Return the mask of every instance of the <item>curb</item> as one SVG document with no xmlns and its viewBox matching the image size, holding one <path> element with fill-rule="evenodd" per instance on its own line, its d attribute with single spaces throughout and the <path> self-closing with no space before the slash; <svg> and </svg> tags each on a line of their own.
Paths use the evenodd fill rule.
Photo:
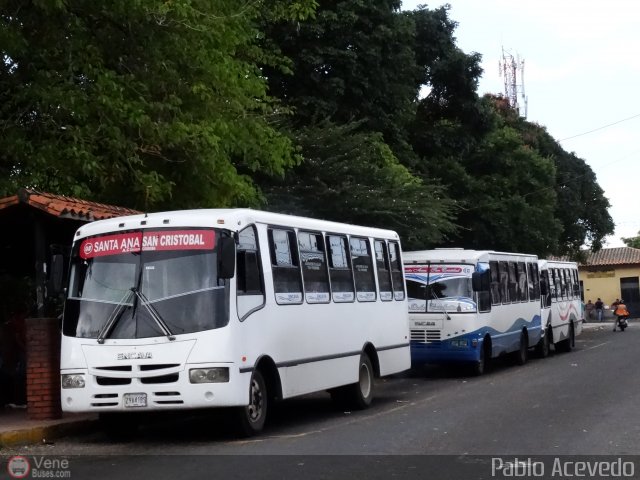
<svg viewBox="0 0 640 480">
<path fill-rule="evenodd" d="M 0 447 L 7 447 L 28 444 L 47 443 L 51 440 L 57 439 L 69 435 L 82 433 L 94 427 L 97 420 L 93 419 L 78 420 L 64 422 L 43 426 L 36 426 L 28 428 L 18 429 L 0 433 Z"/>
</svg>

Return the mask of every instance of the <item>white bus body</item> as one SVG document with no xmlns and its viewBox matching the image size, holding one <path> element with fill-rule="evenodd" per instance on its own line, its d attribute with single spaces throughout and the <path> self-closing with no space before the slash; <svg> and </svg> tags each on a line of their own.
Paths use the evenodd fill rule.
<svg viewBox="0 0 640 480">
<path fill-rule="evenodd" d="M 579 276 L 577 263 L 571 262 L 542 259 L 538 261 L 541 279 L 543 284 L 542 307 L 543 342 L 539 350 L 543 357 L 547 355 L 551 344 L 555 345 L 556 350 L 563 351 L 570 351 L 575 345 L 575 337 L 582 333 L 584 317 L 581 297 Z"/>
<path fill-rule="evenodd" d="M 456 249 L 437 249 L 424 251 L 404 252 L 405 272 L 409 302 L 412 362 L 414 366 L 426 363 L 465 363 L 473 366 L 477 374 L 483 373 L 488 360 L 505 353 L 516 352 L 519 364 L 527 361 L 527 352 L 530 347 L 537 345 L 541 338 L 540 295 L 537 256 L 524 254 Z"/>
<path fill-rule="evenodd" d="M 63 411 L 104 413 L 234 406 L 248 434 L 261 430 L 269 400 L 329 389 L 336 398 L 349 401 L 356 408 L 365 408 L 371 401 L 373 376 L 389 375 L 410 368 L 408 316 L 399 237 L 396 232 L 245 209 L 174 211 L 118 218 L 90 223 L 77 230 L 73 246 L 68 296 L 64 311 L 61 362 Z"/>
</svg>

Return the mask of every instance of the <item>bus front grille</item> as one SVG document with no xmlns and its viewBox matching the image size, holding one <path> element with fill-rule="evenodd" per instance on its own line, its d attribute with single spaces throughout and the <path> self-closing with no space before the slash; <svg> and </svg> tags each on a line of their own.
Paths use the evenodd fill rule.
<svg viewBox="0 0 640 480">
<path fill-rule="evenodd" d="M 414 342 L 429 344 L 440 344 L 441 338 L 441 334 L 440 330 L 428 329 L 411 329 L 411 341 Z"/>
</svg>

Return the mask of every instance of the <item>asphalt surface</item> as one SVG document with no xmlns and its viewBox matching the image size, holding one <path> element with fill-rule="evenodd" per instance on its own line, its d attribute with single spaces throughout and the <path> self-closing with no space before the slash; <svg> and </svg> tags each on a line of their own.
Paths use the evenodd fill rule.
<svg viewBox="0 0 640 480">
<path fill-rule="evenodd" d="M 410 464 L 418 470 L 435 455 L 444 455 L 452 468 L 438 470 L 438 478 L 459 478 L 467 469 L 486 468 L 491 456 L 574 455 L 640 455 L 640 348 L 640 323 L 633 322 L 625 332 L 612 332 L 610 326 L 588 330 L 578 337 L 574 352 L 553 354 L 547 359 L 531 358 L 526 365 L 519 367 L 509 358 L 497 360 L 490 372 L 481 377 L 474 377 L 455 369 L 425 367 L 378 382 L 374 405 L 364 412 L 338 411 L 327 394 L 321 393 L 281 402 L 273 410 L 263 436 L 239 440 L 224 412 L 192 417 L 166 417 L 143 424 L 131 442 L 115 442 L 97 430 L 88 434 L 61 439 L 52 444 L 17 447 L 2 453 L 32 456 L 43 455 L 70 459 L 74 478 L 135 478 L 143 474 L 151 478 L 202 477 L 213 471 L 239 479 L 259 470 L 261 478 L 282 478 L 324 472 L 319 478 L 338 478 L 375 472 L 382 478 L 399 474 L 411 474 Z M 400 463 L 394 455 L 413 455 Z"/>
</svg>

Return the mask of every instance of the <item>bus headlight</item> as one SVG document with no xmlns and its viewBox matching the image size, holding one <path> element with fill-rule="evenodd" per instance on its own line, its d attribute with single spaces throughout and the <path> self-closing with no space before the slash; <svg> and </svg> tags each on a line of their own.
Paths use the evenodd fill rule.
<svg viewBox="0 0 640 480">
<path fill-rule="evenodd" d="M 210 368 L 189 369 L 189 378 L 191 383 L 224 383 L 229 382 L 229 367 L 214 367 Z"/>
<path fill-rule="evenodd" d="M 61 377 L 61 385 L 63 389 L 80 388 L 84 388 L 85 384 L 84 375 L 80 374 L 62 374 Z"/>
</svg>

